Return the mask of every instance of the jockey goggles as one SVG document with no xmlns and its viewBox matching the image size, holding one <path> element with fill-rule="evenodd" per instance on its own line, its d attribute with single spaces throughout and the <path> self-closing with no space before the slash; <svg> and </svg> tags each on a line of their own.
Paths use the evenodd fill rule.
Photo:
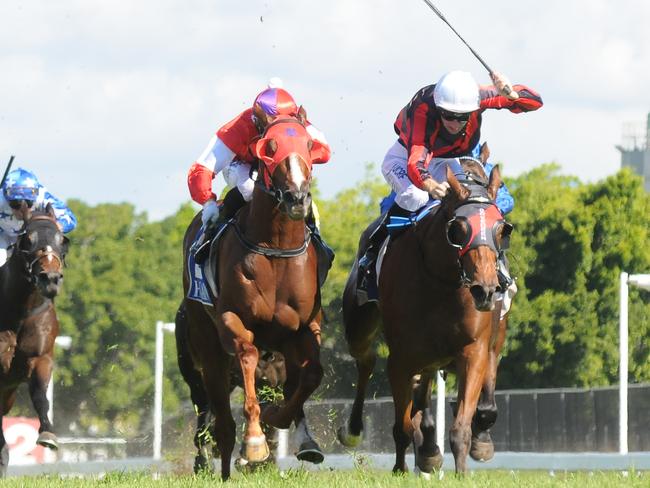
<svg viewBox="0 0 650 488">
<path fill-rule="evenodd" d="M 471 116 L 471 112 L 463 113 L 457 113 L 451 112 L 441 109 L 439 109 L 440 114 L 441 118 L 446 119 L 444 120 L 450 121 L 467 122 Z"/>
<path fill-rule="evenodd" d="M 10 200 L 8 203 L 10 207 L 14 210 L 18 210 L 21 208 L 23 201 L 27 207 L 28 208 L 32 208 L 34 204 L 34 200 L 20 199 L 18 200 Z"/>
</svg>

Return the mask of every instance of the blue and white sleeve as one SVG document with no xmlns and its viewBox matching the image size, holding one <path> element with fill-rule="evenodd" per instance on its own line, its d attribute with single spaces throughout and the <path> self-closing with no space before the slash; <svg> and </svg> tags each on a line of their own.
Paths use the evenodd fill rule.
<svg viewBox="0 0 650 488">
<path fill-rule="evenodd" d="M 58 222 L 61 226 L 64 233 L 68 233 L 76 228 L 77 222 L 76 216 L 74 214 L 67 206 L 64 202 L 57 198 L 46 190 L 45 189 L 44 194 L 43 206 L 47 206 L 48 203 L 52 205 Z"/>
<path fill-rule="evenodd" d="M 504 216 L 512 211 L 514 207 L 514 198 L 513 198 L 504 182 L 502 182 L 497 192 L 496 199 L 496 205 L 500 211 Z M 493 167 L 492 163 L 485 163 L 485 169 L 487 174 L 490 175 Z"/>
</svg>

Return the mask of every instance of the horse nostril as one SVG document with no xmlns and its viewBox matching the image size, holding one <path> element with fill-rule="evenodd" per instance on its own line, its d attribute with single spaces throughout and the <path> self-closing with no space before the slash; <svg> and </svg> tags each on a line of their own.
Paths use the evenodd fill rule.
<svg viewBox="0 0 650 488">
<path fill-rule="evenodd" d="M 63 274 L 56 272 L 42 272 L 37 276 L 40 282 L 45 285 L 50 285 L 58 286 L 61 282 L 63 278 Z"/>
<path fill-rule="evenodd" d="M 470 292 L 477 303 L 485 303 L 490 293 L 487 288 L 481 285 L 474 285 L 470 287 Z"/>
</svg>

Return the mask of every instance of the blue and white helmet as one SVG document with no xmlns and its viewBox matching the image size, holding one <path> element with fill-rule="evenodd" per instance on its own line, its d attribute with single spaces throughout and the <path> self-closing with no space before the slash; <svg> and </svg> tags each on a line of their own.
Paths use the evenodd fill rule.
<svg viewBox="0 0 650 488">
<path fill-rule="evenodd" d="M 3 186 L 3 193 L 7 201 L 18 200 L 22 200 L 35 201 L 38 195 L 40 185 L 35 175 L 31 172 L 21 168 L 17 168 L 9 173 Z"/>
</svg>

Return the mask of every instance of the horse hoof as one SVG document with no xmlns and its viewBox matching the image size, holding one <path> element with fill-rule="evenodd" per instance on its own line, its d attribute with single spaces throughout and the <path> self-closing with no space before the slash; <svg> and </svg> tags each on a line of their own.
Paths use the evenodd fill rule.
<svg viewBox="0 0 650 488">
<path fill-rule="evenodd" d="M 414 470 L 414 473 L 416 476 L 428 481 L 429 480 L 431 479 L 431 473 L 420 470 L 420 468 L 416 466 Z"/>
<path fill-rule="evenodd" d="M 488 442 L 483 441 L 479 441 L 477 438 L 473 437 L 471 443 L 470 456 L 473 460 L 481 462 L 486 462 L 490 460 L 494 457 L 494 446 L 491 440 Z"/>
<path fill-rule="evenodd" d="M 270 456 L 270 451 L 264 435 L 260 435 L 262 436 L 250 437 L 244 441 L 243 452 L 244 456 L 242 457 L 249 463 L 257 464 L 266 462 Z"/>
<path fill-rule="evenodd" d="M 317 443 L 313 440 L 309 440 L 301 444 L 296 454 L 297 459 L 301 461 L 305 461 L 309 462 L 313 464 L 319 464 L 323 462 L 324 456 Z"/>
<path fill-rule="evenodd" d="M 195 458 L 193 470 L 195 474 L 204 473 L 210 473 L 213 471 L 212 468 L 211 461 L 207 458 L 198 454 Z"/>
<path fill-rule="evenodd" d="M 55 434 L 48 432 L 41 432 L 36 442 L 37 444 L 52 450 L 58 450 L 59 446 L 58 440 Z"/>
<path fill-rule="evenodd" d="M 344 446 L 350 448 L 354 448 L 358 447 L 362 440 L 361 434 L 356 436 L 349 433 L 346 426 L 341 426 L 337 431 L 337 437 L 340 443 Z"/>
<path fill-rule="evenodd" d="M 420 470 L 423 473 L 430 473 L 435 470 L 435 471 L 439 470 L 442 466 L 443 462 L 443 457 L 438 450 L 438 453 L 432 456 L 425 456 L 421 455 L 417 456 L 416 464 L 416 468 Z"/>
</svg>

